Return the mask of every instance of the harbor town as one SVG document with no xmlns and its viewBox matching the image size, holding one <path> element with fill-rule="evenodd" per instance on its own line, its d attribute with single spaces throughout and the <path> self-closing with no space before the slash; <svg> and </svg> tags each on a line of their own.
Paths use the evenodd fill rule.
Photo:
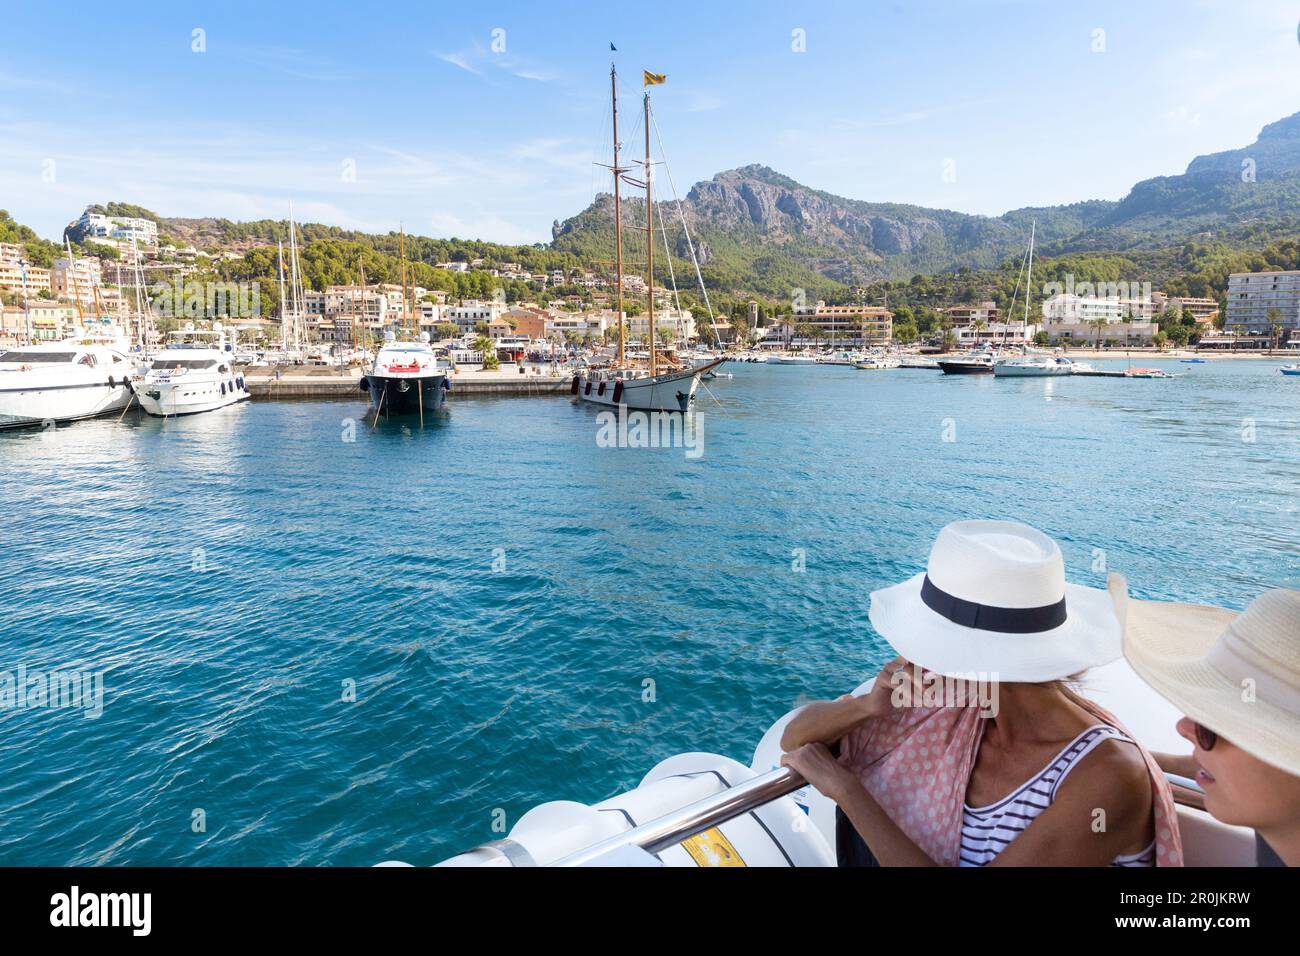
<svg viewBox="0 0 1300 956">
<path fill-rule="evenodd" d="M 864 870 L 820 879 L 863 898 L 867 919 L 924 937 L 937 912 L 1019 942 L 1137 927 L 1277 929 L 1300 842 L 1300 46 L 1294 12 L 1270 1 L 1003 3 L 665 5 L 652 11 L 504 5 L 438 10 L 406 1 L 361 11 L 339 3 L 215 4 L 9 10 L 0 76 L 0 496 L 0 884 L 0 920 L 23 929 L 193 939 L 373 945 L 386 929 L 502 933 L 501 909 L 591 903 L 592 868 L 606 890 L 634 888 L 632 870 L 741 870 L 708 878 L 719 929 L 750 919 L 753 900 L 807 898 L 808 868 Z M 645 874 L 634 887 L 674 913 L 672 874 Z M 524 894 L 542 868 L 569 894 Z M 627 928 L 594 929 L 605 949 Z"/>
</svg>

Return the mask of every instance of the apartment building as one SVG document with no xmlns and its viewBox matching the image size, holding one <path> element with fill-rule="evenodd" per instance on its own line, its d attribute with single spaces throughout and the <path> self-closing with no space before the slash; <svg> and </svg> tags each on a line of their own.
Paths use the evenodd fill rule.
<svg viewBox="0 0 1300 956">
<path fill-rule="evenodd" d="M 998 321 L 999 311 L 995 303 L 991 301 L 986 301 L 975 305 L 959 305 L 949 307 L 943 310 L 948 317 L 952 328 L 956 331 L 968 328 L 974 324 L 979 323 L 987 327 Z"/>
<path fill-rule="evenodd" d="M 30 266 L 25 267 L 18 261 L 0 261 L 0 288 L 22 296 L 24 286 L 24 271 L 26 294 L 35 299 L 42 291 L 47 292 L 51 291 L 51 270 Z"/>
<path fill-rule="evenodd" d="M 1279 326 L 1283 342 L 1300 333 L 1300 271 L 1276 271 L 1272 272 L 1230 274 L 1227 297 L 1227 314 L 1224 327 L 1226 332 L 1271 335 L 1274 320 Z"/>
<path fill-rule="evenodd" d="M 90 305 L 94 303 L 96 288 L 102 284 L 101 264 L 99 259 L 91 257 L 85 257 L 78 259 L 59 258 L 55 260 L 51 275 L 51 290 L 56 296 L 67 299 L 79 299 L 83 304 Z"/>
<path fill-rule="evenodd" d="M 104 238 L 129 242 L 133 240 L 140 244 L 156 246 L 158 241 L 158 225 L 150 220 L 141 218 L 109 216 L 92 212 L 89 207 L 71 227 L 81 239 L 92 238 Z"/>
<path fill-rule="evenodd" d="M 819 300 L 813 308 L 796 308 L 789 323 L 793 344 L 810 345 L 819 341 L 848 347 L 861 346 L 886 346 L 891 342 L 893 313 L 881 307 L 857 305 L 829 306 Z M 798 330 L 801 325 L 809 326 L 818 333 L 810 337 L 802 336 Z"/>
</svg>

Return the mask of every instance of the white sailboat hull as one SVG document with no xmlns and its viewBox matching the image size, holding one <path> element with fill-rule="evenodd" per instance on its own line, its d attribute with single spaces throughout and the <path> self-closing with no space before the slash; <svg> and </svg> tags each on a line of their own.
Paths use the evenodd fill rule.
<svg viewBox="0 0 1300 956">
<path fill-rule="evenodd" d="M 571 393 L 586 403 L 608 407 L 625 406 L 628 410 L 684 412 L 692 408 L 701 377 L 722 363 L 719 361 L 688 370 L 641 378 L 621 379 L 610 378 L 597 373 L 575 376 Z"/>
</svg>

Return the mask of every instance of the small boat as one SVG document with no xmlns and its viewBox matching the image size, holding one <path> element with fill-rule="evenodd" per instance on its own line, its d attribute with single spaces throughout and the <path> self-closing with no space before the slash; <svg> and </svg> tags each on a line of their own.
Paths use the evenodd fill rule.
<svg viewBox="0 0 1300 956">
<path fill-rule="evenodd" d="M 248 399 L 250 395 L 243 374 L 235 369 L 233 360 L 234 342 L 228 340 L 220 322 L 215 322 L 210 329 L 197 329 L 190 325 L 185 329 L 170 333 L 167 347 L 155 355 L 151 366 L 136 389 L 140 405 L 148 415 L 165 418 L 211 411 Z"/>
<path fill-rule="evenodd" d="M 1000 359 L 995 362 L 993 372 L 996 377 L 1043 377 L 1075 374 L 1074 362 L 1067 358 L 1027 354 L 1021 356 Z"/>
<path fill-rule="evenodd" d="M 3 351 L 0 355 L 0 428 L 12 428 L 85 419 L 120 411 L 130 403 L 132 391 L 131 379 L 137 370 L 124 342 L 111 343 L 99 336 L 27 345 Z"/>
<path fill-rule="evenodd" d="M 818 359 L 816 355 L 809 353 L 797 353 L 793 354 L 775 356 L 769 357 L 768 364 L 791 365 L 813 365 L 818 364 Z"/>
<path fill-rule="evenodd" d="M 1204 364 L 1205 360 L 1201 358 L 1185 358 L 1180 361 L 1184 364 Z"/>
<path fill-rule="evenodd" d="M 899 368 L 901 364 L 899 359 L 886 356 L 870 356 L 854 363 L 855 368 L 863 370 L 882 370 Z"/>
<path fill-rule="evenodd" d="M 1295 376 L 1300 375 L 1300 364 L 1293 364 L 1279 368 L 1282 375 Z"/>
<path fill-rule="evenodd" d="M 983 374 L 994 374 L 995 356 L 990 350 L 950 359 L 938 359 L 939 368 L 946 374 L 956 375 Z"/>
<path fill-rule="evenodd" d="M 1143 378 L 1160 379 L 1173 378 L 1170 374 L 1164 370 L 1159 368 L 1147 368 L 1132 368 L 1125 370 L 1124 375 L 1131 378 Z"/>
</svg>

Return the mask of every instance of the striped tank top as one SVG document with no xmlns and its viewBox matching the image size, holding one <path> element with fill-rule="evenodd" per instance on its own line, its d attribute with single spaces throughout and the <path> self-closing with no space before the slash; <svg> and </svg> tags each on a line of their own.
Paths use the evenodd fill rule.
<svg viewBox="0 0 1300 956">
<path fill-rule="evenodd" d="M 1008 796 L 991 805 L 976 808 L 964 803 L 959 866 L 970 867 L 987 865 L 1046 808 L 1051 805 L 1062 782 L 1077 763 L 1103 741 L 1110 739 L 1132 742 L 1126 735 L 1108 725 L 1096 725 L 1085 730 L 1072 741 L 1041 771 Z M 1139 853 L 1118 855 L 1110 865 L 1125 867 L 1150 867 L 1155 865 L 1155 840 Z"/>
</svg>

